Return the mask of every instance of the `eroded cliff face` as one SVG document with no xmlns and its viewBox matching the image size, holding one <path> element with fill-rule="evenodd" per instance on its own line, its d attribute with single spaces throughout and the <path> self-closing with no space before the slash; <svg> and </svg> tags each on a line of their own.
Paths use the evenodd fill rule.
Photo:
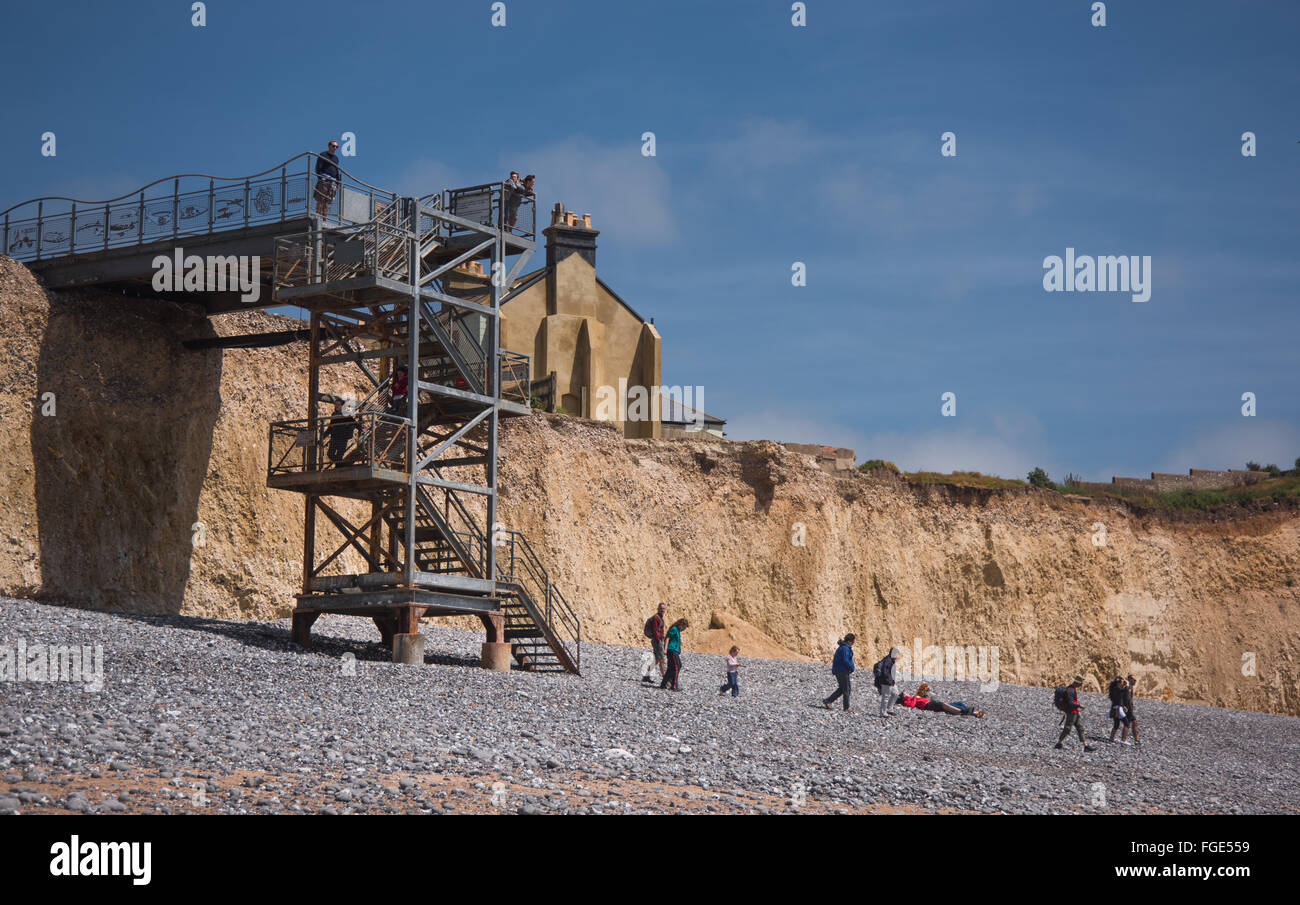
<svg viewBox="0 0 1300 905">
<path fill-rule="evenodd" d="M 822 659 L 847 630 L 859 635 L 859 660 L 868 664 L 889 646 L 970 646 L 996 652 L 1000 681 L 1051 686 L 1079 671 L 1095 689 L 1118 671 L 1138 674 L 1145 694 L 1299 715 L 1300 509 L 1276 505 L 1197 516 L 1136 511 L 1121 503 L 1074 500 L 1031 488 L 999 491 L 912 485 L 891 475 L 825 474 L 812 461 L 773 443 L 624 440 L 613 428 L 559 415 L 509 420 L 503 430 L 501 519 L 525 533 L 583 619 L 584 639 L 640 644 L 643 619 L 661 599 L 702 630 L 716 611 L 735 615 L 790 650 Z M 110 609 L 234 618 L 286 616 L 300 579 L 302 499 L 264 487 L 267 422 L 305 412 L 304 350 L 299 344 L 270 349 L 191 352 L 179 345 L 186 337 L 276 329 L 282 319 L 247 312 L 210 323 L 177 305 L 92 293 L 46 294 L 21 265 L 0 257 L 0 312 L 7 332 L 0 358 L 0 591 Z M 56 413 L 41 414 L 46 392 L 55 392 Z"/>
<path fill-rule="evenodd" d="M 1055 685 L 1079 671 L 1096 690 L 1118 672 L 1137 674 L 1145 693 L 1219 705 L 1295 713 L 1300 596 L 1300 510 L 1268 506 L 1229 518 L 1134 512 L 1125 505 L 1069 499 L 1038 489 L 998 491 L 909 484 L 891 475 L 825 474 L 811 460 L 769 442 L 626 441 L 599 425 L 551 415 L 510 427 L 503 472 L 505 517 L 544 549 L 569 598 L 580 603 L 586 632 L 597 639 L 639 644 L 641 617 L 660 598 L 699 625 L 716 609 L 737 614 L 792 650 L 827 658 L 837 637 L 853 630 L 863 663 L 881 656 L 891 643 L 910 650 L 952 646 L 996 648 L 1001 681 Z"/>
</svg>

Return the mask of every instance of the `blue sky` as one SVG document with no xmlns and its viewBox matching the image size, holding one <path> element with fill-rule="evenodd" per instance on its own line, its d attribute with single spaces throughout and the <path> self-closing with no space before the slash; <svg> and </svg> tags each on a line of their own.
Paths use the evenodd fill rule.
<svg viewBox="0 0 1300 905">
<path fill-rule="evenodd" d="M 490 27 L 490 2 L 208 2 L 206 28 L 192 28 L 186 2 L 50 3 L 6 7 L 0 44 L 8 75 L 0 208 L 44 193 L 98 200 L 177 172 L 237 175 L 259 171 L 344 131 L 356 132 L 358 156 L 344 164 L 366 182 L 415 194 L 499 178 L 510 168 L 537 173 L 541 211 L 560 200 L 601 228 L 598 273 L 663 333 L 665 383 L 703 385 L 706 409 L 729 419 L 728 436 L 840 444 L 910 469 L 969 469 L 1020 477 L 1033 465 L 1094 478 L 1196 467 L 1242 467 L 1248 458 L 1289 467 L 1300 452 L 1300 314 L 1297 306 L 1300 149 L 1300 5 L 1292 2 L 1108 2 L 1106 28 L 1091 27 L 1090 0 L 808 3 L 808 27 L 792 28 L 789 2 L 647 3 L 507 0 L 507 27 Z M 1042 260 L 1069 247 L 1081 254 L 1152 256 L 1152 299 L 1139 305 L 1125 293 L 1045 293 Z M 57 133 L 58 157 L 40 157 L 40 134 Z M 940 133 L 957 134 L 957 157 L 940 156 Z M 1257 134 L 1258 157 L 1241 156 L 1242 132 Z M 957 417 L 940 416 L 942 393 L 957 394 Z M 1242 393 L 1256 393 L 1258 415 L 1241 417 Z M 657 156 L 641 156 L 642 132 L 656 133 Z M 806 263 L 807 286 L 791 286 L 792 262 Z"/>
</svg>

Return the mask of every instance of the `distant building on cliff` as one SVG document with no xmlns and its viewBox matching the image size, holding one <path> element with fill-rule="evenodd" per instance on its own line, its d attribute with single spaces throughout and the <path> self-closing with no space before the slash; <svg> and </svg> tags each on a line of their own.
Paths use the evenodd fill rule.
<svg viewBox="0 0 1300 905">
<path fill-rule="evenodd" d="M 722 435 L 723 420 L 690 407 L 690 396 L 662 403 L 661 338 L 652 322 L 645 319 L 596 274 L 596 230 L 592 227 L 589 213 L 579 216 L 556 204 L 549 225 L 543 232 L 546 238 L 545 267 L 520 276 L 510 288 L 511 297 L 501 306 L 501 342 L 503 349 L 530 355 L 534 392 L 546 408 L 588 418 L 616 422 L 628 438 Z M 460 268 L 445 278 L 446 291 L 458 296 L 487 299 L 490 278 L 476 261 Z"/>
</svg>

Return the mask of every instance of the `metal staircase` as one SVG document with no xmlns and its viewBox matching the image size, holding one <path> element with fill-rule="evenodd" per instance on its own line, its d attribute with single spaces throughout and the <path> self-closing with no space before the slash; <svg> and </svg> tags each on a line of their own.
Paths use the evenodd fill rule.
<svg viewBox="0 0 1300 905">
<path fill-rule="evenodd" d="M 0 211 L 0 251 L 25 262 L 53 289 L 85 285 L 199 304 L 208 315 L 288 303 L 310 311 L 307 417 L 270 425 L 267 486 L 305 494 L 303 580 L 293 618 L 295 640 L 307 645 L 313 620 L 324 612 L 373 618 L 385 641 L 415 632 L 423 615 L 476 613 L 486 627 L 485 661 L 507 648 L 524 669 L 580 671 L 581 625 L 523 537 L 497 524 L 497 444 L 500 419 L 530 414 L 529 358 L 500 348 L 500 309 L 536 245 L 534 199 L 516 197 L 507 223 L 505 185 L 495 182 L 406 198 L 358 180 L 342 168 L 323 211 L 315 202 L 317 155 L 308 151 L 253 176 L 177 175 L 153 182 L 129 194 L 97 202 L 43 196 Z M 256 261 L 259 293 L 248 298 L 222 280 L 203 289 L 162 292 L 154 287 L 156 257 L 181 254 Z M 492 276 L 487 296 L 460 297 L 443 280 L 456 267 L 481 260 Z M 299 338 L 296 330 L 213 343 L 209 338 L 190 348 L 252 347 Z M 399 409 L 392 396 L 394 366 L 406 364 L 410 391 Z M 346 395 L 362 398 L 352 411 L 328 414 L 319 403 Z"/>
<path fill-rule="evenodd" d="M 486 626 L 485 663 L 491 646 L 504 646 L 521 669 L 580 672 L 581 623 L 524 537 L 496 522 L 497 444 L 500 418 L 529 414 L 529 358 L 500 349 L 500 305 L 535 244 L 533 210 L 521 208 L 526 229 L 501 226 L 503 186 L 491 184 L 375 204 L 373 220 L 338 224 L 322 218 L 307 231 L 278 237 L 274 256 L 276 299 L 310 311 L 309 406 L 306 420 L 276 422 L 271 427 L 267 485 L 307 495 L 303 590 L 294 613 L 295 638 L 307 644 L 312 621 L 324 611 L 373 617 L 385 638 L 417 631 L 420 615 L 477 614 Z M 445 290 L 443 279 L 454 267 L 481 258 L 506 278 L 492 281 L 490 299 L 465 299 Z M 338 397 L 323 387 L 368 386 L 353 413 L 320 414 L 318 402 Z M 407 365 L 408 393 L 395 407 L 392 391 L 396 363 Z"/>
</svg>

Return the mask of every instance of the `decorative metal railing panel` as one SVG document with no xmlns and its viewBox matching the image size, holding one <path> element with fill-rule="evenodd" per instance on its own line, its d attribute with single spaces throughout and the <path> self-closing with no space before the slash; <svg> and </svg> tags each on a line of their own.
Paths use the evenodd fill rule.
<svg viewBox="0 0 1300 905">
<path fill-rule="evenodd" d="M 204 174 L 184 174 L 157 181 L 129 194 L 104 201 L 91 202 L 63 197 L 46 197 L 20 203 L 0 213 L 0 250 L 21 261 L 33 261 L 109 250 L 302 218 L 318 212 L 315 167 L 319 155 L 307 151 L 271 169 L 246 177 L 217 177 Z M 340 179 L 320 219 L 340 225 L 370 222 L 392 208 L 398 195 L 360 181 L 340 168 Z"/>
</svg>

